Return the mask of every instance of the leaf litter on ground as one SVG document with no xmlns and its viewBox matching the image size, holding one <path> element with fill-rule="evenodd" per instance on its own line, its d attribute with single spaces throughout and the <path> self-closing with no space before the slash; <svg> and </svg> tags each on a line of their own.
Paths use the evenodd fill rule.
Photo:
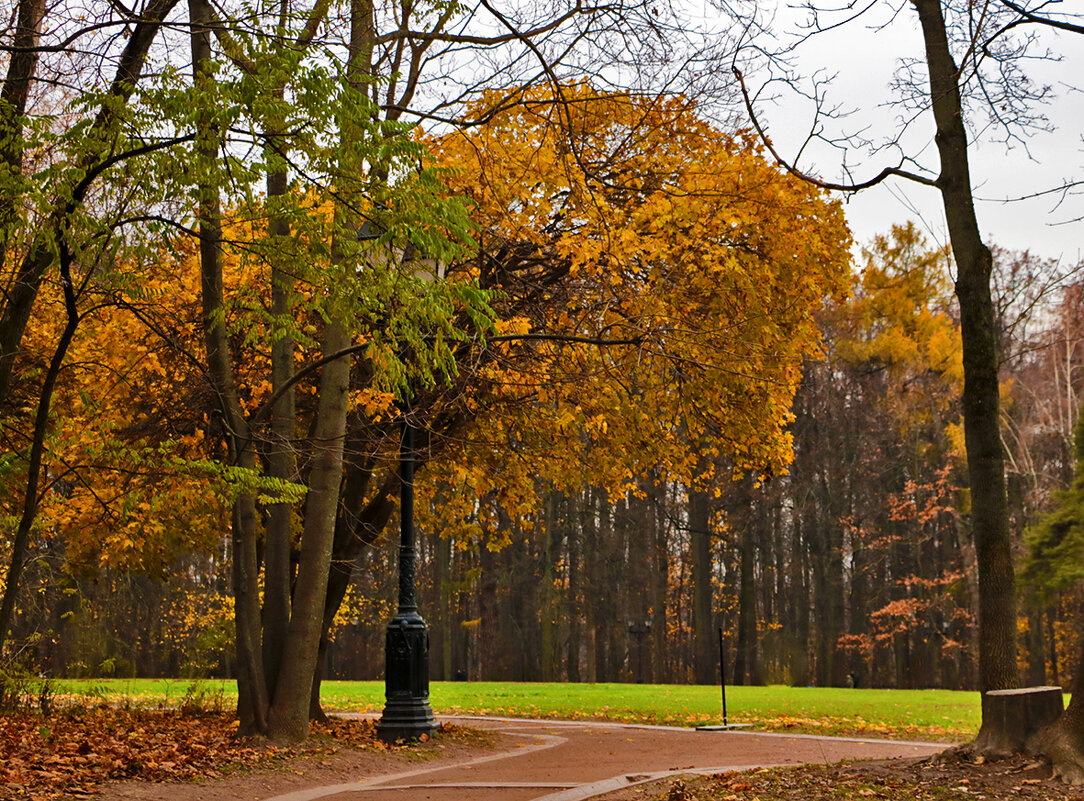
<svg viewBox="0 0 1084 801">
<path fill-rule="evenodd" d="M 45 717 L 33 712 L 18 712 L 0 715 L 0 799 L 33 799 L 37 801 L 94 795 L 103 782 L 126 779 L 160 782 L 206 777 L 304 755 L 330 754 L 342 747 L 377 751 L 393 749 L 376 738 L 374 721 L 334 719 L 312 725 L 312 736 L 302 744 L 286 747 L 237 737 L 237 720 L 233 714 L 212 712 L 189 713 L 167 710 L 128 710 L 106 708 L 67 710 Z M 458 727 L 448 727 L 443 737 L 471 738 L 473 734 Z"/>
<path fill-rule="evenodd" d="M 709 776 L 686 776 L 674 777 L 607 797 L 607 801 L 782 801 L 860 801 L 864 799 L 889 799 L 893 801 L 1068 801 L 1084 801 L 1084 788 L 1072 787 L 1052 778 L 1049 764 L 1041 759 L 1020 755 L 1000 760 L 972 760 L 951 756 L 951 751 L 937 757 L 761 769 L 755 771 L 722 773 Z"/>
</svg>

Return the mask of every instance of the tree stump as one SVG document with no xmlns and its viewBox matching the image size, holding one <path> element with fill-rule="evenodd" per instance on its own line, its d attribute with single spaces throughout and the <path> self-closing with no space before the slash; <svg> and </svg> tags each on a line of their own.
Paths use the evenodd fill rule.
<svg viewBox="0 0 1084 801">
<path fill-rule="evenodd" d="M 1012 753 L 1025 751 L 1028 740 L 1041 729 L 1052 723 L 1062 714 L 1064 706 L 1062 688 L 1055 686 L 1043 686 L 1016 689 L 987 691 L 983 698 L 983 733 L 987 737 L 980 736 L 980 740 L 986 739 L 985 748 L 1001 752 Z"/>
</svg>

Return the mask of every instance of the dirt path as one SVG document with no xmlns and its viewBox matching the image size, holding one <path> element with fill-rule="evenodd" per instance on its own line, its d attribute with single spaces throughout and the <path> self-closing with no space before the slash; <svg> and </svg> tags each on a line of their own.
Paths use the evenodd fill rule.
<svg viewBox="0 0 1084 801">
<path fill-rule="evenodd" d="M 370 758 L 366 755 L 345 754 L 281 770 L 209 781 L 198 785 L 119 785 L 104 794 L 105 801 L 164 801 L 181 798 L 193 801 L 429 801 L 579 801 L 676 773 L 710 773 L 798 763 L 831 763 L 843 760 L 926 756 L 942 749 L 944 745 L 759 733 L 750 731 L 700 732 L 684 729 L 613 724 L 452 717 L 453 722 L 494 731 L 498 745 L 493 751 L 439 754 L 431 761 L 411 764 L 408 758 Z"/>
</svg>

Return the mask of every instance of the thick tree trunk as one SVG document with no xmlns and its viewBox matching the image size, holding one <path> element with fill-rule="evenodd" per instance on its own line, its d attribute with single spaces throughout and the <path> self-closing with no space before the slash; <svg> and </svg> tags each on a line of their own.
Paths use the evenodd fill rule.
<svg viewBox="0 0 1084 801">
<path fill-rule="evenodd" d="M 208 371 L 229 438 L 229 453 L 234 464 L 249 470 L 256 469 L 251 434 L 238 397 L 225 324 L 220 312 L 224 304 L 221 245 L 222 241 L 220 202 L 217 185 L 205 181 L 200 187 L 199 220 L 202 310 Z M 266 730 L 267 694 L 260 657 L 259 586 L 255 500 L 251 495 L 241 495 L 236 499 L 233 512 L 233 584 L 238 683 L 238 710 L 241 734 L 262 733 Z M 189 0 L 194 79 L 199 84 L 209 73 L 210 56 L 210 8 L 205 0 Z M 203 168 L 209 171 L 218 155 L 218 133 L 203 115 L 198 124 L 199 134 L 198 150 Z"/>
<path fill-rule="evenodd" d="M 990 289 L 992 257 L 980 234 L 973 204 L 965 129 L 958 83 L 959 71 L 951 56 L 940 0 L 912 0 L 922 27 L 941 170 L 938 180 L 957 271 L 956 292 L 960 308 L 964 374 L 963 409 L 965 438 L 971 493 L 971 516 L 975 537 L 979 578 L 979 667 L 981 691 L 1009 688 L 1017 686 L 1015 580 L 1012 559 L 1003 455 L 999 429 L 999 397 L 997 333 Z M 980 748 L 999 735 L 989 729 L 986 715 L 975 746 Z"/>
<path fill-rule="evenodd" d="M 1081 640 L 1081 654 L 1069 704 L 1062 716 L 1052 725 L 1039 733 L 1029 745 L 1030 749 L 1046 755 L 1051 761 L 1056 776 L 1071 784 L 1084 784 L 1084 638 Z"/>
<path fill-rule="evenodd" d="M 314 432 L 314 456 L 309 478 L 299 564 L 290 613 L 290 621 L 272 703 L 268 715 L 268 733 L 273 739 L 298 740 L 307 736 L 310 703 L 323 624 L 341 482 L 350 370 L 350 358 L 343 357 L 325 365 L 321 376 L 316 426 Z M 323 352 L 335 353 L 349 346 L 350 338 L 344 325 L 340 321 L 332 320 L 326 323 Z"/>
<path fill-rule="evenodd" d="M 342 357 L 325 365 L 321 374 L 315 424 L 313 428 L 313 447 L 296 579 L 291 594 L 290 617 L 268 714 L 268 734 L 274 739 L 288 741 L 301 740 L 308 735 L 310 714 L 321 679 L 317 669 L 321 642 L 326 639 L 326 611 L 343 476 L 351 366 L 350 357 Z M 370 0 L 352 0 L 347 73 L 351 88 L 362 93 L 371 74 L 374 37 L 372 7 Z M 340 193 L 335 209 L 331 251 L 331 263 L 337 267 L 345 262 L 344 238 L 353 237 L 357 227 L 357 207 L 351 199 Z M 322 350 L 326 355 L 347 349 L 352 340 L 347 320 L 333 311 L 325 323 Z M 339 136 L 340 168 L 348 164 L 361 168 L 355 154 L 361 143 L 358 127 L 348 118 L 342 121 Z M 282 303 L 288 300 L 290 287 L 282 283 L 272 290 L 283 293 Z M 276 354 L 285 372 L 287 354 L 283 351 Z"/>
</svg>

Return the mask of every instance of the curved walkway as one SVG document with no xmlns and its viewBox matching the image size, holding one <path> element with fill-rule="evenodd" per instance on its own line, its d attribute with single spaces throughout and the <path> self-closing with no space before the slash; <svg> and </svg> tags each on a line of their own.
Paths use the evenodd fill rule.
<svg viewBox="0 0 1084 801">
<path fill-rule="evenodd" d="M 463 717 L 442 719 L 500 732 L 523 740 L 516 748 L 449 765 L 425 767 L 344 784 L 310 788 L 268 798 L 263 801 L 460 801 L 579 801 L 641 783 L 679 774 L 708 773 L 815 762 L 826 763 L 858 759 L 880 759 L 927 756 L 945 748 L 943 744 L 856 739 L 737 731 L 702 731 L 654 726 Z"/>
</svg>

